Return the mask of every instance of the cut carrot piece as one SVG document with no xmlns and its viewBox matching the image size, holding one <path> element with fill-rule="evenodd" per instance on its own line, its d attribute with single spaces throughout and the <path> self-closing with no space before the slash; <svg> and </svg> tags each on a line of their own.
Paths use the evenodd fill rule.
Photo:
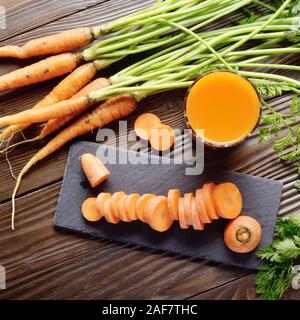
<svg viewBox="0 0 300 320">
<path fill-rule="evenodd" d="M 192 221 L 192 225 L 195 230 L 204 230 L 204 225 L 201 221 L 199 217 L 197 205 L 195 197 L 193 197 L 191 203 L 191 211 Z"/>
<path fill-rule="evenodd" d="M 125 205 L 127 197 L 126 193 L 119 201 L 118 208 L 118 215 L 121 221 L 126 222 L 130 222 L 130 221 L 127 215 L 126 205 Z"/>
<path fill-rule="evenodd" d="M 106 218 L 105 212 L 104 209 L 104 204 L 106 200 L 110 200 L 111 199 L 111 195 L 110 193 L 106 193 L 102 192 L 103 193 L 100 193 L 96 199 L 96 204 L 97 208 L 101 215 L 105 217 Z"/>
<path fill-rule="evenodd" d="M 119 202 L 122 197 L 126 195 L 125 194 L 124 192 L 117 192 L 113 194 L 110 202 L 111 210 L 112 213 L 115 218 L 119 218 Z"/>
<path fill-rule="evenodd" d="M 186 222 L 188 225 L 192 225 L 193 224 L 191 212 L 191 203 L 193 196 L 193 194 L 191 193 L 187 193 L 185 194 L 184 195 L 184 206 L 185 218 Z"/>
<path fill-rule="evenodd" d="M 211 221 L 212 221 L 207 212 L 205 206 L 204 202 L 203 191 L 202 189 L 198 189 L 197 191 L 196 189 L 196 201 L 199 214 L 199 217 L 202 223 L 211 223 Z"/>
<path fill-rule="evenodd" d="M 168 150 L 173 146 L 175 138 L 175 134 L 173 129 L 170 126 L 161 124 L 152 130 L 151 129 L 150 139 L 150 143 L 153 148 L 158 151 L 164 151 Z"/>
<path fill-rule="evenodd" d="M 111 198 L 109 199 L 104 201 L 103 210 L 105 214 L 105 218 L 107 222 L 114 224 L 117 224 L 120 220 L 120 219 L 115 217 L 112 213 L 111 208 Z"/>
<path fill-rule="evenodd" d="M 110 172 L 109 172 L 101 161 L 95 156 L 89 153 L 81 155 L 81 163 L 82 169 L 92 188 L 94 188 L 100 184 L 104 181 L 110 176 Z"/>
<path fill-rule="evenodd" d="M 161 120 L 155 115 L 151 113 L 144 113 L 137 118 L 134 125 L 135 131 L 137 136 L 141 138 L 141 139 L 148 140 L 150 139 L 151 130 L 155 128 L 161 124 Z"/>
<path fill-rule="evenodd" d="M 138 219 L 136 212 L 136 203 L 137 201 L 140 197 L 140 195 L 136 193 L 128 195 L 128 196 L 125 203 L 127 216 L 130 219 L 128 220 L 134 221 Z"/>
<path fill-rule="evenodd" d="M 213 183 L 208 183 L 203 185 L 203 195 L 205 207 L 208 214 L 211 219 L 215 220 L 219 219 L 219 217 L 214 206 L 213 193 L 213 192 L 215 188 L 215 184 Z"/>
<path fill-rule="evenodd" d="M 149 205 L 147 206 L 148 214 L 147 212 L 148 218 L 148 222 L 151 227 L 155 230 L 159 232 L 164 232 L 168 230 L 172 225 L 173 224 L 173 220 L 170 216 L 168 209 L 168 205 L 167 198 L 163 196 L 158 196 L 149 200 Z"/>
<path fill-rule="evenodd" d="M 179 220 L 178 211 L 178 201 L 180 197 L 180 190 L 178 189 L 170 189 L 168 193 L 168 206 L 169 212 L 171 216 L 174 220 Z"/>
<path fill-rule="evenodd" d="M 180 198 L 178 201 L 178 210 L 179 218 L 179 222 L 181 229 L 188 229 L 188 225 L 186 221 L 185 214 L 184 198 Z"/>
<path fill-rule="evenodd" d="M 136 210 L 137 218 L 143 222 L 145 222 L 144 216 L 145 212 L 145 209 L 149 200 L 154 197 L 156 196 L 152 194 L 144 194 L 137 200 L 136 205 Z"/>
<path fill-rule="evenodd" d="M 87 221 L 94 222 L 99 221 L 102 217 L 102 215 L 97 208 L 96 203 L 96 198 L 89 198 L 85 200 L 82 205 L 82 214 Z"/>
<path fill-rule="evenodd" d="M 227 182 L 228 183 L 223 183 L 216 186 L 213 193 L 214 206 L 215 206 L 217 213 L 220 217 L 228 219 L 233 219 L 240 215 L 243 205 L 241 193 L 235 184 Z"/>
</svg>

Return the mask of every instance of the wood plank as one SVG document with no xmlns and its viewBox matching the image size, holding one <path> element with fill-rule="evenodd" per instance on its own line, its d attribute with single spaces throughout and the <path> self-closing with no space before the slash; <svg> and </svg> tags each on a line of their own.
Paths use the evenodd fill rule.
<svg viewBox="0 0 300 320">
<path fill-rule="evenodd" d="M 8 5 L 6 13 L 6 30 L 0 30 L 0 41 L 3 41 L 14 36 L 39 27 L 54 21 L 94 6 L 107 0 L 89 0 L 85 1 L 73 0 L 65 0 L 62 6 L 62 2 L 58 0 L 28 0 L 26 1 L 7 1 L 4 6 Z"/>
<path fill-rule="evenodd" d="M 59 233 L 53 229 L 53 216 L 61 183 L 57 183 L 43 189 L 19 198 L 17 202 L 18 212 L 15 232 L 10 231 L 10 205 L 6 203 L 1 205 L 0 230 L 1 237 L 0 248 L 0 264 L 6 266 L 8 283 L 7 290 L 0 292 L 0 299 L 119 299 L 123 298 L 132 299 L 149 299 L 174 298 L 183 299 L 240 277 L 246 275 L 249 271 L 206 262 L 147 249 L 100 240 L 96 240 Z"/>
</svg>

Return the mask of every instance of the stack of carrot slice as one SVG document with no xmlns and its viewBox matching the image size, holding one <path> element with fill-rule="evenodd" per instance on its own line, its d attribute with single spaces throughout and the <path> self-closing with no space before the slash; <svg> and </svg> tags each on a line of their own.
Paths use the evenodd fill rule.
<svg viewBox="0 0 300 320">
<path fill-rule="evenodd" d="M 167 197 L 160 195 L 148 194 L 140 195 L 136 193 L 128 195 L 123 192 L 117 192 L 112 195 L 109 193 L 100 193 L 97 198 L 89 198 L 85 200 L 82 206 L 82 214 L 88 221 L 93 222 L 99 221 L 103 216 L 107 222 L 115 224 L 121 221 L 126 222 L 130 222 L 138 220 L 148 224 L 151 228 L 159 232 L 165 232 L 171 227 L 174 221 L 178 221 L 181 229 L 188 229 L 190 225 L 196 230 L 204 230 L 205 223 L 209 223 L 220 218 L 233 219 L 240 215 L 242 208 L 242 196 L 237 186 L 232 183 L 227 182 L 216 185 L 212 183 L 205 184 L 202 189 L 197 189 L 194 196 L 192 193 L 186 193 L 181 197 L 180 189 L 170 189 Z"/>
</svg>

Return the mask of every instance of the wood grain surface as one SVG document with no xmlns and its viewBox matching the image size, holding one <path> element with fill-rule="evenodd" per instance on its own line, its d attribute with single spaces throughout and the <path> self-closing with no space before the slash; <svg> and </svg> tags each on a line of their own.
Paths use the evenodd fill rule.
<svg viewBox="0 0 300 320">
<path fill-rule="evenodd" d="M 7 271 L 7 290 L 0 292 L 0 299 L 153 299 L 157 298 L 180 299 L 255 299 L 254 276 L 251 272 L 240 269 L 179 256 L 112 242 L 78 237 L 73 235 L 57 233 L 53 228 L 53 215 L 55 211 L 67 154 L 68 146 L 39 164 L 24 178 L 17 202 L 16 231 L 10 231 L 10 217 L 11 205 L 9 201 L 14 183 L 4 157 L 0 157 L 0 264 L 5 266 Z M 0 45 L 11 43 L 20 44 L 30 39 L 77 26 L 101 24 L 152 4 L 153 0 L 91 0 L 85 1 L 67 0 L 63 1 L 53 0 L 3 0 L 7 11 L 7 30 L 0 30 Z M 229 169 L 278 180 L 284 182 L 284 191 L 279 214 L 283 215 L 300 211 L 300 196 L 292 186 L 297 177 L 296 167 L 290 165 L 286 165 L 275 156 L 269 143 L 257 145 L 257 132 L 252 137 L 242 145 L 234 149 L 206 153 L 206 161 L 220 168 Z M 182 108 L 185 91 L 177 91 L 170 93 L 154 96 L 141 103 L 136 113 L 129 118 L 129 129 L 132 129 L 133 123 L 138 114 L 147 111 L 156 113 L 165 122 L 177 128 L 183 129 L 185 125 Z M 30 107 L 48 93 L 59 79 L 10 92 L 0 94 L 0 115 L 11 113 Z M 9 157 L 14 171 L 17 174 L 24 164 L 46 141 L 16 148 Z M 0 75 L 32 62 L 30 61 L 17 61 L 13 59 L 3 59 L 0 63 Z M 292 96 L 287 94 L 277 99 L 272 99 L 272 104 L 279 110 L 287 109 Z M 290 290 L 284 298 L 288 299 L 300 299 L 299 292 Z M 130 63 L 130 58 L 104 74 L 112 74 L 115 69 Z M 85 140 L 95 141 L 95 133 L 84 136 Z M 25 131 L 26 137 L 34 136 L 34 130 Z M 127 137 L 122 135 L 117 138 L 123 143 Z M 114 129 L 119 128 L 116 123 L 109 126 Z M 299 57 L 291 57 L 292 61 L 299 61 Z"/>
</svg>

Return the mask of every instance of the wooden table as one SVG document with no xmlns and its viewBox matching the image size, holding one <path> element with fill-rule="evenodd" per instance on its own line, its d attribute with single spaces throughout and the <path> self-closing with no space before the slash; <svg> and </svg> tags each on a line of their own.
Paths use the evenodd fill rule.
<svg viewBox="0 0 300 320">
<path fill-rule="evenodd" d="M 256 299 L 254 283 L 256 275 L 250 271 L 147 249 L 103 240 L 88 239 L 56 232 L 53 228 L 53 218 L 60 188 L 68 150 L 67 146 L 38 165 L 27 175 L 22 184 L 17 202 L 16 231 L 10 230 L 11 194 L 15 182 L 11 175 L 4 157 L 0 157 L 0 262 L 7 270 L 7 290 L 0 292 L 0 299 L 176 299 Z M 0 30 L 0 45 L 13 44 L 21 44 L 30 39 L 43 35 L 54 33 L 72 27 L 103 23 L 150 5 L 153 0 L 66 0 L 62 3 L 58 0 L 1 0 L 7 10 L 7 30 Z M 279 215 L 300 211 L 300 195 L 292 186 L 297 177 L 296 168 L 282 163 L 272 152 L 271 144 L 258 145 L 256 132 L 249 140 L 240 147 L 222 152 L 217 158 L 214 153 L 207 154 L 207 161 L 214 162 L 218 167 L 235 170 L 267 178 L 281 180 L 284 184 L 284 191 Z M 153 97 L 140 104 L 139 111 L 129 118 L 130 130 L 137 113 L 149 111 L 158 114 L 164 121 L 177 128 L 184 128 L 184 120 L 181 108 L 184 92 L 178 92 Z M 46 95 L 59 79 L 46 83 L 6 93 L 0 94 L 0 115 L 16 112 L 29 107 Z M 15 149 L 9 157 L 14 171 L 18 172 L 26 162 L 45 142 L 41 142 Z M 1 61 L 0 75 L 30 62 L 9 59 Z M 288 106 L 291 96 L 285 95 L 271 102 L 277 107 L 283 109 Z M 285 297 L 291 299 L 300 299 L 300 291 L 290 290 Z M 83 139 L 95 141 L 95 135 L 86 135 Z M 117 128 L 117 124 L 113 124 L 111 128 Z M 28 136 L 34 132 L 26 132 Z"/>
</svg>

